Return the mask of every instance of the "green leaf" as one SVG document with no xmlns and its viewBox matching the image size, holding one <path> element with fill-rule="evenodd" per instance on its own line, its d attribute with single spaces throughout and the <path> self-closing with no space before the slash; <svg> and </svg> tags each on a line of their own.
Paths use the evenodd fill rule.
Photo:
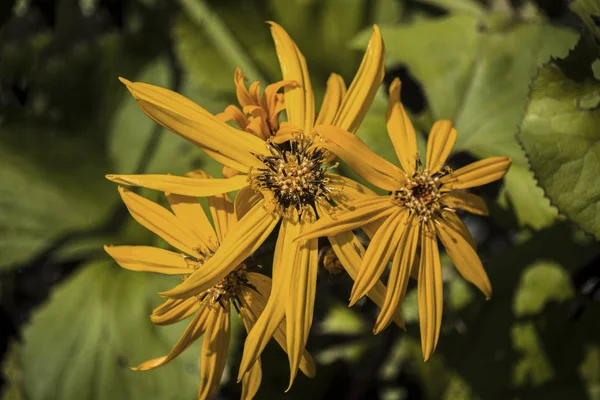
<svg viewBox="0 0 600 400">
<path fill-rule="evenodd" d="M 480 158 L 499 155 L 511 156 L 515 165 L 526 166 L 526 160 L 514 136 L 527 102 L 527 87 L 537 68 L 550 57 L 564 54 L 575 43 L 576 35 L 571 30 L 542 23 L 514 23 L 501 31 L 480 29 L 478 19 L 468 15 L 455 15 L 431 20 L 418 21 L 406 26 L 383 27 L 382 33 L 386 42 L 389 63 L 407 65 L 413 75 L 423 86 L 433 120 L 450 119 L 454 121 L 459 133 L 454 151 L 468 151 Z M 538 228 L 547 225 L 553 212 L 541 196 L 521 197 L 522 191 L 535 193 L 535 182 L 525 173 L 512 173 L 511 179 L 520 181 L 506 188 L 522 224 Z M 365 35 L 357 38 L 355 45 L 365 44 Z M 530 209 L 542 210 L 530 217 Z"/>
<path fill-rule="evenodd" d="M 87 264 L 73 277 L 56 289 L 47 304 L 35 313 L 30 323 L 23 332 L 23 344 L 20 349 L 18 363 L 20 370 L 22 390 L 27 399 L 140 399 L 156 398 L 165 399 L 193 398 L 197 390 L 199 371 L 199 360 L 197 343 L 168 365 L 153 371 L 133 371 L 128 368 L 148 359 L 167 354 L 184 328 L 185 322 L 173 326 L 159 327 L 153 326 L 148 316 L 161 299 L 155 293 L 176 283 L 173 279 L 151 274 L 136 273 L 118 268 L 113 262 L 101 261 Z"/>
<path fill-rule="evenodd" d="M 570 7 L 583 21 L 588 30 L 593 33 L 596 38 L 600 40 L 600 3 L 596 0 L 575 0 L 571 2 Z"/>
<path fill-rule="evenodd" d="M 590 65 L 588 63 L 588 76 L 585 80 L 577 82 L 569 78 L 556 62 L 551 62 L 540 71 L 532 85 L 531 92 L 531 99 L 523 120 L 519 136 L 537 179 L 554 205 L 565 215 L 585 230 L 600 238 L 600 187 L 599 183 L 600 169 L 600 133 L 598 129 L 600 122 L 600 83 L 593 78 Z"/>
</svg>

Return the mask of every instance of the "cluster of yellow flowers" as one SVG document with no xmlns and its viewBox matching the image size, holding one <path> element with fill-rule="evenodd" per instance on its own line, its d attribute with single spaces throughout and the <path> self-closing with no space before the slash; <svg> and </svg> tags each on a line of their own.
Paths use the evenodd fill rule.
<svg viewBox="0 0 600 400">
<path fill-rule="evenodd" d="M 438 247 L 438 237 L 460 274 L 479 288 L 489 299 L 492 288 L 476 252 L 472 236 L 454 211 L 460 209 L 484 216 L 488 211 L 482 199 L 463 190 L 503 178 L 512 161 L 505 157 L 488 158 L 453 171 L 444 166 L 458 135 L 450 121 L 437 121 L 429 134 L 425 165 L 419 160 L 415 131 L 400 100 L 400 80 L 391 83 L 386 127 L 402 169 L 373 153 L 355 134 L 382 82 L 384 74 L 384 43 L 376 25 L 359 69 L 348 89 L 340 76 L 332 73 L 318 116 L 305 58 L 281 25 L 270 24 L 284 80 L 267 86 L 262 97 L 258 81 L 247 87 L 241 71 L 236 69 L 234 79 L 239 106 L 231 105 L 216 117 L 183 96 L 163 88 L 122 79 L 141 109 L 153 120 L 204 150 L 208 155 L 224 165 L 222 180 L 196 170 L 185 177 L 166 175 L 108 175 L 108 179 L 123 185 L 144 187 L 164 192 L 172 212 L 120 186 L 121 196 L 133 218 L 178 250 L 172 251 L 146 246 L 106 246 L 106 250 L 123 268 L 184 276 L 182 284 L 159 294 L 167 299 L 150 317 L 155 324 L 171 324 L 195 315 L 169 355 L 141 363 L 136 369 L 147 370 L 167 364 L 203 334 L 199 399 L 211 397 L 217 389 L 226 363 L 229 343 L 231 305 L 241 317 L 248 333 L 238 375 L 243 384 L 242 398 L 253 398 L 261 382 L 260 354 L 272 337 L 288 353 L 291 385 L 299 369 L 308 376 L 315 375 L 315 363 L 305 348 L 312 323 L 318 264 L 318 237 L 326 236 L 340 263 L 354 281 L 349 305 L 368 295 L 381 309 L 373 332 L 378 333 L 392 322 L 405 327 L 399 311 L 411 275 L 418 283 L 418 301 L 423 354 L 426 361 L 434 351 L 439 337 L 443 308 L 442 277 Z M 271 279 L 251 269 L 245 262 L 278 227 Z M 361 177 L 390 194 L 381 196 L 353 180 L 333 173 L 337 156 Z M 207 197 L 214 224 L 213 228 L 196 197 Z M 352 231 L 361 228 L 371 240 L 366 249 Z M 390 260 L 390 272 L 386 287 L 379 279 Z M 227 192 L 239 191 L 233 202 Z M 284 109 L 287 121 L 280 121 Z"/>
</svg>

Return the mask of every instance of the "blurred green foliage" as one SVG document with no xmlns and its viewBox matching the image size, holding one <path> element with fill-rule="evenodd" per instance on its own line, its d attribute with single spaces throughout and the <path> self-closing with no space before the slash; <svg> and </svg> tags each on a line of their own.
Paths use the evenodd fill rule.
<svg viewBox="0 0 600 400">
<path fill-rule="evenodd" d="M 281 23 L 306 55 L 318 104 L 330 72 L 340 73 L 348 85 L 357 69 L 371 24 L 380 24 L 386 45 L 388 75 L 406 69 L 403 95 L 411 102 L 418 90 L 408 90 L 410 77 L 423 90 L 424 106 L 412 111 L 422 153 L 427 132 L 435 119 L 451 118 L 459 130 L 455 161 L 466 153 L 475 158 L 510 155 L 514 164 L 503 185 L 481 192 L 492 212 L 488 222 L 475 218 L 468 219 L 495 291 L 489 303 L 457 274 L 443 256 L 446 304 L 440 347 L 431 361 L 422 363 L 415 292 L 412 286 L 402 307 L 408 326 L 406 334 L 394 326 L 374 337 L 370 331 L 377 311 L 366 301 L 347 309 L 350 281 L 345 275 L 320 274 L 314 327 L 308 345 L 320 364 L 316 379 L 299 378 L 286 398 L 326 398 L 335 393 L 342 398 L 421 399 L 600 399 L 600 304 L 585 294 L 595 275 L 589 269 L 600 254 L 600 245 L 577 229 L 600 235 L 598 137 L 599 86 L 591 66 L 598 57 L 598 1 L 576 0 L 572 5 L 589 33 L 578 43 L 579 31 L 552 21 L 532 2 L 457 0 L 325 0 L 181 1 L 136 0 L 110 8 L 100 1 L 55 0 L 49 12 L 34 1 L 15 1 L 9 16 L 0 20 L 0 306 L 16 321 L 25 320 L 17 291 L 40 271 L 78 266 L 65 281 L 51 287 L 50 295 L 21 327 L 21 341 L 12 341 L 2 366 L 7 380 L 2 399 L 194 399 L 198 380 L 198 351 L 192 348 L 170 365 L 153 372 L 134 372 L 126 368 L 167 353 L 185 326 L 154 327 L 147 317 L 160 300 L 156 293 L 174 284 L 170 279 L 121 270 L 101 252 L 101 244 L 162 244 L 129 219 L 118 198 L 116 187 L 104 179 L 105 173 L 182 173 L 200 167 L 217 176 L 221 167 L 184 140 L 162 129 L 143 115 L 117 76 L 175 89 L 216 114 L 235 101 L 233 70 L 239 65 L 250 81 L 260 79 L 263 88 L 281 77 L 266 20 Z M 385 130 L 387 93 L 383 86 L 357 135 L 384 158 L 396 159 Z M 287 382 L 287 360 L 276 346 L 268 346 L 263 359 L 264 379 L 257 398 L 281 398 Z M 230 362 L 222 383 L 222 398 L 240 396 L 234 380 L 244 337 L 236 322 Z M 161 202 L 159 195 L 146 190 L 143 194 Z"/>
</svg>

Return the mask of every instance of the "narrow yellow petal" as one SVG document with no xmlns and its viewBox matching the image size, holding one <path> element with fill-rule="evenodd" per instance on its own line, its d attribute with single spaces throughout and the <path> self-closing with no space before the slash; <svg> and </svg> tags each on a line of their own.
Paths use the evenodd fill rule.
<svg viewBox="0 0 600 400">
<path fill-rule="evenodd" d="M 152 322 L 157 325 L 167 325 L 179 322 L 193 315 L 200 307 L 200 302 L 195 296 L 187 299 L 167 299 L 160 309 L 156 308 L 150 317 Z"/>
<path fill-rule="evenodd" d="M 167 364 L 174 359 L 186 349 L 204 333 L 207 327 L 207 321 L 210 313 L 207 311 L 206 307 L 202 307 L 198 312 L 194 318 L 189 324 L 184 332 L 169 354 L 166 356 L 156 358 L 142 363 L 138 367 L 130 368 L 133 370 L 137 370 L 141 371 L 150 370 L 160 367 Z"/>
<path fill-rule="evenodd" d="M 464 279 L 472 283 L 481 290 L 487 299 L 491 298 L 492 292 L 491 283 L 475 250 L 464 238 L 462 234 L 443 222 L 438 222 L 436 225 L 437 234 L 446 249 L 449 256 L 457 269 Z"/>
<path fill-rule="evenodd" d="M 140 107 L 150 118 L 180 136 L 188 140 L 201 148 L 209 151 L 211 156 L 216 154 L 220 157 L 216 160 L 241 171 L 247 171 L 249 166 L 260 166 L 260 162 L 250 153 L 263 154 L 269 153 L 262 140 L 232 127 L 217 118 L 190 100 L 170 90 L 139 82 L 134 83 L 121 78 L 122 82 L 126 85 Z"/>
<path fill-rule="evenodd" d="M 387 131 L 401 165 L 405 172 L 410 176 L 414 173 L 418 154 L 415 130 L 400 100 L 401 82 L 397 77 L 392 82 L 389 88 L 389 100 L 386 121 Z"/>
<path fill-rule="evenodd" d="M 510 158 L 506 157 L 491 157 L 473 163 L 459 169 L 444 177 L 440 180 L 442 184 L 441 190 L 446 191 L 464 189 L 472 187 L 479 186 L 489 183 L 502 178 L 508 171 L 512 162 Z"/>
<path fill-rule="evenodd" d="M 180 223 L 188 228 L 195 236 L 198 240 L 198 245 L 201 245 L 208 250 L 215 251 L 218 243 L 216 235 L 213 228 L 205 214 L 203 209 L 196 197 L 185 196 L 176 194 L 166 193 L 167 200 L 173 212 L 178 218 Z"/>
<path fill-rule="evenodd" d="M 141 175 L 106 175 L 107 179 L 123 185 L 144 187 L 150 189 L 171 193 L 196 197 L 206 197 L 238 190 L 248 185 L 246 175 L 238 175 L 230 178 L 222 179 L 201 179 L 168 175 L 139 174 Z"/>
<path fill-rule="evenodd" d="M 339 157 L 355 172 L 364 179 L 376 186 L 389 191 L 393 191 L 398 189 L 400 183 L 405 181 L 404 173 L 400 169 L 371 151 L 359 138 L 341 129 L 332 126 L 320 125 L 314 128 L 317 133 L 323 140 L 318 145 L 331 151 Z"/>
<path fill-rule="evenodd" d="M 234 209 L 234 205 L 229 195 L 227 194 L 211 196 L 208 199 L 210 209 L 220 243 L 221 243 L 238 221 L 237 220 Z"/>
<path fill-rule="evenodd" d="M 236 224 L 229 235 L 224 239 L 219 248 L 206 262 L 182 283 L 173 289 L 160 293 L 163 297 L 182 298 L 192 296 L 208 290 L 229 273 L 254 252 L 261 245 L 278 223 L 279 217 L 265 210 L 261 201 L 249 213 Z"/>
<path fill-rule="evenodd" d="M 442 194 L 440 201 L 446 206 L 453 208 L 461 209 L 477 215 L 488 215 L 489 211 L 484 200 L 480 197 L 471 193 L 454 191 Z"/>
<path fill-rule="evenodd" d="M 374 286 L 380 277 L 393 253 L 398 245 L 408 217 L 408 213 L 404 208 L 389 216 L 374 236 L 369 245 L 366 252 L 356 280 L 353 286 L 349 304 L 352 306 Z"/>
<path fill-rule="evenodd" d="M 245 186 L 238 192 L 235 198 L 234 206 L 235 212 L 238 220 L 244 217 L 252 207 L 254 207 L 263 197 L 261 193 L 257 192 L 249 186 Z"/>
<path fill-rule="evenodd" d="M 384 302 L 375 324 L 374 333 L 376 334 L 380 332 L 388 326 L 402 302 L 406 292 L 412 267 L 414 262 L 419 236 L 419 225 L 415 218 L 409 218 L 407 222 L 399 243 L 395 251 L 387 284 L 387 289 Z"/>
<path fill-rule="evenodd" d="M 332 73 L 327 82 L 327 86 L 320 111 L 315 124 L 318 125 L 322 124 L 325 125 L 331 125 L 334 119 L 342 102 L 342 100 L 346 92 L 346 86 L 342 77 L 338 74 Z"/>
<path fill-rule="evenodd" d="M 436 223 L 438 222 L 442 223 L 458 233 L 459 233 L 466 242 L 469 243 L 474 250 L 478 247 L 475 240 L 466 226 L 462 221 L 455 213 L 451 212 L 446 212 L 442 214 L 442 219 L 435 219 Z"/>
<path fill-rule="evenodd" d="M 181 251 L 193 256 L 198 254 L 196 250 L 199 244 L 193 232 L 188 228 L 179 222 L 178 218 L 170 212 L 161 206 L 143 197 L 138 195 L 123 187 L 119 187 L 119 192 L 126 206 L 134 219 L 143 226 L 163 239 L 167 242 Z"/>
<path fill-rule="evenodd" d="M 376 197 L 360 201 L 355 203 L 353 211 L 330 214 L 320 213 L 320 217 L 318 221 L 310 226 L 307 231 L 302 233 L 297 239 L 301 241 L 315 238 L 323 236 L 329 236 L 352 230 L 363 226 L 371 222 L 386 218 L 398 208 L 392 205 L 386 197 Z"/>
<path fill-rule="evenodd" d="M 286 307 L 286 320 L 287 346 L 290 368 L 290 378 L 289 385 L 286 391 L 290 389 L 297 374 L 301 357 L 304 351 L 312 323 L 315 297 L 318 266 L 318 239 L 310 239 L 301 245 L 292 269 L 288 271 L 292 276 Z M 302 215 L 302 231 L 306 230 L 311 220 L 315 220 L 316 216 L 312 212 L 311 208 Z"/>
<path fill-rule="evenodd" d="M 422 349 L 424 360 L 428 360 L 436 348 L 441 328 L 442 315 L 443 311 L 443 286 L 437 241 L 434 235 L 426 229 L 422 227 L 420 240 L 421 246 L 421 263 L 419 267 L 418 288 L 418 303 Z"/>
<path fill-rule="evenodd" d="M 260 386 L 262 379 L 262 371 L 261 360 L 258 358 L 252 367 L 244 376 L 242 380 L 242 389 L 241 400 L 249 400 L 253 398 L 256 394 Z"/>
<path fill-rule="evenodd" d="M 452 121 L 446 120 L 441 120 L 434 123 L 429 135 L 427 145 L 426 168 L 431 174 L 439 171 L 445 163 L 453 148 L 456 141 L 457 131 L 453 126 Z"/>
<path fill-rule="evenodd" d="M 192 273 L 193 269 L 186 263 L 183 255 L 171 251 L 149 246 L 104 246 L 105 251 L 123 268 L 135 271 L 153 272 L 172 275 L 180 275 Z"/>
<path fill-rule="evenodd" d="M 314 95 L 305 58 L 287 32 L 279 25 L 273 22 L 268 22 L 271 26 L 271 31 L 282 72 L 283 80 L 298 82 L 299 86 L 295 87 L 284 87 L 286 110 L 288 121 L 300 128 L 305 134 L 310 135 L 315 121 L 315 112 Z"/>
<path fill-rule="evenodd" d="M 198 399 L 207 399 L 212 397 L 218 388 L 228 358 L 228 354 L 230 338 L 230 323 L 229 308 L 224 308 L 219 305 L 214 306 L 207 306 L 212 308 L 210 313 L 212 318 L 207 321 L 206 333 L 203 340 L 202 344 L 200 360 L 200 381 L 198 395 Z"/>
<path fill-rule="evenodd" d="M 364 56 L 358 71 L 343 99 L 340 109 L 333 122 L 334 126 L 341 128 L 351 133 L 355 133 L 371 105 L 384 77 L 385 54 L 383 41 L 378 26 L 374 24 L 374 29 L 372 34 Z"/>
</svg>

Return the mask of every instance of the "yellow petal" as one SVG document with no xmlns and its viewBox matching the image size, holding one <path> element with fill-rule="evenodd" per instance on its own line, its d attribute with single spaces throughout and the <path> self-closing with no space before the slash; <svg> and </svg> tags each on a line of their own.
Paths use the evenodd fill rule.
<svg viewBox="0 0 600 400">
<path fill-rule="evenodd" d="M 473 249 L 476 249 L 477 247 L 475 240 L 466 226 L 462 221 L 455 213 L 451 212 L 444 212 L 441 219 L 435 219 L 436 223 L 440 222 L 454 230 L 462 236 L 465 241 L 470 244 Z"/>
<path fill-rule="evenodd" d="M 435 122 L 430 132 L 427 145 L 426 168 L 430 173 L 434 173 L 440 170 L 445 163 L 456 141 L 457 131 L 452 125 L 452 121 L 446 120 L 442 120 Z"/>
<path fill-rule="evenodd" d="M 230 340 L 230 324 L 229 307 L 225 308 L 218 306 L 212 306 L 211 317 L 207 323 L 206 333 L 203 339 L 200 360 L 200 381 L 198 395 L 198 399 L 207 399 L 212 397 L 215 393 L 219 386 L 228 357 L 229 344 Z"/>
<path fill-rule="evenodd" d="M 242 389 L 241 400 L 249 400 L 253 398 L 256 394 L 260 386 L 262 378 L 262 372 L 261 361 L 259 358 L 254 364 L 250 370 L 244 376 L 242 380 Z"/>
<path fill-rule="evenodd" d="M 171 251 L 149 246 L 104 246 L 105 251 L 123 268 L 135 271 L 153 272 L 172 275 L 182 275 L 191 273 L 193 270 L 186 262 L 183 255 Z"/>
<path fill-rule="evenodd" d="M 269 22 L 271 26 L 271 31 L 282 72 L 283 80 L 298 82 L 299 86 L 295 87 L 284 87 L 286 110 L 288 121 L 300 128 L 308 135 L 310 134 L 315 120 L 315 114 L 314 95 L 311 84 L 306 61 L 304 57 L 294 42 L 284 29 L 279 25 L 273 22 Z"/>
<path fill-rule="evenodd" d="M 394 257 L 391 264 L 390 273 L 387 284 L 387 289 L 384 302 L 375 324 L 374 333 L 376 334 L 380 332 L 388 326 L 397 311 L 403 300 L 406 292 L 412 267 L 414 262 L 419 236 L 419 225 L 415 218 L 409 218 L 407 222 L 399 243 L 394 253 Z"/>
<path fill-rule="evenodd" d="M 387 131 L 395 150 L 397 156 L 404 171 L 410 176 L 414 173 L 418 154 L 415 130 L 400 100 L 401 82 L 397 77 L 392 82 L 389 89 L 389 100 L 386 121 Z"/>
<path fill-rule="evenodd" d="M 383 272 L 394 251 L 398 245 L 408 217 L 408 213 L 404 208 L 389 216 L 376 233 L 369 245 L 366 252 L 356 280 L 353 286 L 349 304 L 352 306 L 374 286 Z"/>
<path fill-rule="evenodd" d="M 378 26 L 374 24 L 374 30 L 372 34 L 364 56 L 358 71 L 343 99 L 340 109 L 333 122 L 334 126 L 341 128 L 351 133 L 355 133 L 371 105 L 384 77 L 384 71 L 385 57 L 384 44 Z"/>
<path fill-rule="evenodd" d="M 138 195 L 123 187 L 119 187 L 120 194 L 127 208 L 135 220 L 143 226 L 163 239 L 168 243 L 180 250 L 192 256 L 198 255 L 197 249 L 199 244 L 193 232 L 186 226 L 180 223 L 178 218 L 170 212 L 161 206 L 143 197 Z"/>
<path fill-rule="evenodd" d="M 441 199 L 440 199 L 443 204 L 448 207 L 461 209 L 477 215 L 488 215 L 489 211 L 484 200 L 480 196 L 465 192 L 449 192 L 442 194 Z"/>
<path fill-rule="evenodd" d="M 257 192 L 249 186 L 245 186 L 237 193 L 234 204 L 235 212 L 238 220 L 239 219 L 243 218 L 251 208 L 255 206 L 263 197 L 260 192 Z"/>
<path fill-rule="evenodd" d="M 286 308 L 286 319 L 287 347 L 290 364 L 290 378 L 289 385 L 286 391 L 290 389 L 297 373 L 302 354 L 303 354 L 312 324 L 318 267 L 318 239 L 310 239 L 301 245 L 293 266 L 287 273 L 292 273 L 291 281 Z M 308 209 L 302 216 L 302 230 L 306 230 L 309 225 L 309 221 L 315 219 L 312 209 Z"/>
<path fill-rule="evenodd" d="M 190 100 L 170 90 L 139 82 L 134 83 L 124 79 L 120 78 L 130 91 L 141 109 L 153 120 L 180 136 L 188 140 L 201 148 L 209 151 L 209 155 L 219 155 L 216 160 L 241 171 L 247 171 L 249 166 L 260 166 L 260 162 L 251 153 L 267 155 L 268 151 L 263 141 L 255 137 L 228 125 Z"/>
<path fill-rule="evenodd" d="M 332 124 L 333 120 L 337 113 L 346 92 L 346 86 L 342 77 L 338 74 L 332 73 L 327 82 L 327 86 L 320 111 L 315 124 L 318 125 L 322 124 L 324 125 L 328 125 Z"/>
<path fill-rule="evenodd" d="M 207 290 L 217 283 L 254 252 L 261 245 L 278 223 L 279 217 L 265 210 L 261 201 L 248 214 L 237 223 L 228 236 L 224 239 L 219 248 L 206 262 L 182 283 L 171 290 L 160 293 L 162 296 L 174 298 L 184 298 L 198 294 Z"/>
<path fill-rule="evenodd" d="M 507 173 L 511 163 L 511 159 L 507 157 L 491 157 L 473 163 L 459 169 L 444 177 L 440 180 L 443 185 L 441 188 L 442 191 L 446 191 L 462 189 L 483 185 L 502 178 Z"/>
<path fill-rule="evenodd" d="M 140 371 L 151 370 L 167 364 L 179 355 L 186 349 L 204 333 L 207 327 L 207 321 L 210 313 L 208 311 L 206 307 L 202 307 L 198 312 L 194 318 L 189 324 L 176 344 L 167 356 L 159 357 L 142 363 L 137 367 L 131 369 Z"/>
<path fill-rule="evenodd" d="M 168 299 L 163 303 L 162 307 L 157 307 L 153 312 L 150 318 L 153 323 L 157 325 L 167 325 L 179 322 L 193 315 L 200 307 L 200 302 L 195 296 L 187 299 Z"/>
<path fill-rule="evenodd" d="M 295 224 L 284 218 L 281 225 L 274 253 L 272 276 L 272 290 L 267 303 L 251 332 L 247 336 L 238 376 L 238 381 L 242 379 L 245 373 L 250 369 L 280 325 L 284 318 L 291 277 L 289 270 L 293 267 L 299 245 L 293 242 L 302 229 L 299 223 Z M 288 345 L 284 345 L 285 350 Z"/>
<path fill-rule="evenodd" d="M 243 75 L 241 68 L 237 67 L 234 73 L 234 81 L 236 88 L 236 94 L 238 102 L 242 107 L 249 105 L 254 104 L 254 102 L 252 98 L 249 94 L 245 84 L 247 80 Z"/>
<path fill-rule="evenodd" d="M 217 118 L 224 122 L 233 121 L 237 124 L 240 129 L 244 130 L 248 124 L 248 118 L 244 114 L 238 107 L 233 105 L 228 105 L 223 112 L 216 115 Z"/>
<path fill-rule="evenodd" d="M 491 283 L 475 250 L 468 242 L 459 231 L 453 229 L 450 225 L 441 222 L 436 224 L 436 231 L 454 265 L 464 279 L 472 283 L 480 289 L 487 299 L 491 298 L 492 292 Z"/>
<path fill-rule="evenodd" d="M 363 226 L 370 223 L 387 217 L 398 208 L 391 204 L 387 197 L 376 197 L 367 199 L 355 203 L 353 207 L 353 211 L 342 212 L 328 215 L 324 213 L 320 213 L 320 219 L 299 236 L 297 240 L 301 241 L 315 238 L 323 236 L 329 236 L 352 230 Z"/>
<path fill-rule="evenodd" d="M 208 199 L 210 209 L 220 243 L 222 242 L 237 222 L 234 209 L 234 205 L 229 195 L 227 194 L 221 194 L 223 195 L 210 196 Z"/>
<path fill-rule="evenodd" d="M 106 178 L 112 181 L 123 185 L 144 187 L 150 189 L 171 193 L 197 197 L 205 197 L 233 191 L 241 189 L 248 184 L 246 175 L 239 175 L 225 179 L 201 179 L 168 175 L 139 174 L 141 175 L 106 175 Z"/>
<path fill-rule="evenodd" d="M 361 140 L 354 135 L 333 126 L 319 125 L 314 128 L 317 133 L 323 140 L 318 145 L 331 151 L 339 157 L 355 172 L 364 179 L 376 186 L 389 191 L 397 190 L 400 184 L 405 181 L 404 173 L 395 166 L 371 151 Z"/>
<path fill-rule="evenodd" d="M 167 200 L 173 212 L 178 218 L 180 223 L 188 228 L 192 232 L 198 240 L 198 245 L 201 245 L 208 250 L 215 251 L 218 246 L 217 237 L 212 226 L 207 218 L 201 205 L 195 197 L 185 196 L 176 194 L 166 193 Z"/>
<path fill-rule="evenodd" d="M 418 284 L 418 304 L 423 357 L 426 362 L 428 360 L 436 348 L 440 332 L 443 309 L 443 286 L 437 241 L 433 232 L 429 232 L 428 229 L 421 228 L 421 263 L 419 267 Z"/>
</svg>

